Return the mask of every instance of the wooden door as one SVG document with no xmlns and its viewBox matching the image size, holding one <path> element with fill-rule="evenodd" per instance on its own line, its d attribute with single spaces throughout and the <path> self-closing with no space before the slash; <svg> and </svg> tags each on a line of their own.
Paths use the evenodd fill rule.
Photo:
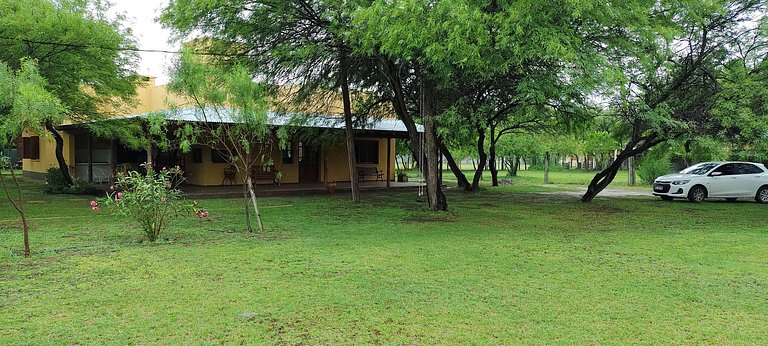
<svg viewBox="0 0 768 346">
<path fill-rule="evenodd" d="M 303 142 L 299 142 L 298 152 L 299 166 L 299 183 L 311 183 L 319 181 L 319 152 L 318 148 Z"/>
</svg>

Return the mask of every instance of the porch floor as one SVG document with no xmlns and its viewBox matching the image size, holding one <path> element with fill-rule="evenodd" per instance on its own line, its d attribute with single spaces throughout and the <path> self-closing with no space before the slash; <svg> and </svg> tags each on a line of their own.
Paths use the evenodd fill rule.
<svg viewBox="0 0 768 346">
<path fill-rule="evenodd" d="M 310 195 L 329 194 L 324 183 L 299 183 L 297 184 L 267 185 L 263 184 L 255 185 L 254 191 L 259 197 L 270 196 L 295 196 Z M 186 197 L 191 198 L 241 198 L 243 189 L 242 185 L 203 186 L 184 185 L 180 187 Z M 361 191 L 366 191 L 383 190 L 388 189 L 385 182 L 377 181 L 379 182 L 361 182 L 360 187 Z M 419 182 L 390 182 L 390 188 L 418 188 Z M 337 182 L 336 194 L 350 191 L 350 182 Z"/>
</svg>

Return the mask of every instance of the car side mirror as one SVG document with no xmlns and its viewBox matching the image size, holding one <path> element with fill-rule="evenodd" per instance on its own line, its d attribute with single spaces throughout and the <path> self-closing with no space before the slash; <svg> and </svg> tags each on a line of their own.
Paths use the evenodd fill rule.
<svg viewBox="0 0 768 346">
<path fill-rule="evenodd" d="M 716 171 L 717 172 L 713 172 L 708 175 L 715 177 L 713 176 L 721 176 L 722 174 L 722 172 Z"/>
</svg>

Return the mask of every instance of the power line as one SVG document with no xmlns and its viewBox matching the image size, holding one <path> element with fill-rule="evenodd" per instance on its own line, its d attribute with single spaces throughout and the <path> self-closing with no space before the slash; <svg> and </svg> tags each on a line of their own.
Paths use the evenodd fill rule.
<svg viewBox="0 0 768 346">
<path fill-rule="evenodd" d="M 131 47 L 109 47 L 92 45 L 58 42 L 42 41 L 22 38 L 6 37 L 0 36 L 0 40 L 21 42 L 31 44 L 45 45 L 71 48 L 88 49 L 90 48 L 103 50 L 132 52 L 149 53 L 180 54 L 182 54 L 182 51 L 177 51 L 154 49 L 143 49 Z M 196 50 L 193 54 L 208 56 L 231 57 L 244 57 L 255 56 L 248 54 L 242 54 L 220 53 L 205 51 L 201 52 Z"/>
</svg>

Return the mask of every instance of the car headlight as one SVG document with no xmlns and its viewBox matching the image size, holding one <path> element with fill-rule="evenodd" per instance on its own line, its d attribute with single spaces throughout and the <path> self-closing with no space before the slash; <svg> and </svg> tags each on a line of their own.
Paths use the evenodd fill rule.
<svg viewBox="0 0 768 346">
<path fill-rule="evenodd" d="M 672 184 L 675 185 L 684 185 L 690 182 L 690 180 L 676 180 L 678 181 L 673 181 Z"/>
</svg>

